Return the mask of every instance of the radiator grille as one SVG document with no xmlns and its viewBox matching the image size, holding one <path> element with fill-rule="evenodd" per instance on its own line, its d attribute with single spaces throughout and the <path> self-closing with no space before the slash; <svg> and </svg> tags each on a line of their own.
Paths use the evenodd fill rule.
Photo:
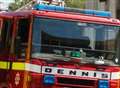
<svg viewBox="0 0 120 88">
<path fill-rule="evenodd" d="M 57 77 L 57 84 L 60 85 L 65 86 L 63 85 L 67 86 L 66 85 L 70 86 L 69 85 L 73 87 L 68 87 L 69 88 L 96 88 L 96 84 L 97 86 L 96 82 L 97 84 L 96 80 L 93 80 L 81 79 L 69 78 Z"/>
</svg>

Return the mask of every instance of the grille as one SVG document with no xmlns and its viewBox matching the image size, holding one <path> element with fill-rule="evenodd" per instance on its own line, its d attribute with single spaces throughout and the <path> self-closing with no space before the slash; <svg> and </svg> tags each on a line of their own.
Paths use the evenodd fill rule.
<svg viewBox="0 0 120 88">
<path fill-rule="evenodd" d="M 63 77 L 57 77 L 57 84 L 62 86 L 69 86 L 68 88 L 96 88 L 97 82 L 96 80 L 76 79 L 75 78 L 63 78 Z M 72 86 L 72 87 L 71 87 Z M 67 88 L 67 87 L 66 88 Z"/>
</svg>

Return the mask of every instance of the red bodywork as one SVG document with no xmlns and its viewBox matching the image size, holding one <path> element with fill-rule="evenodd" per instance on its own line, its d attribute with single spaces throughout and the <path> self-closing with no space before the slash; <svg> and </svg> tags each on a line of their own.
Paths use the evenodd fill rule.
<svg viewBox="0 0 120 88">
<path fill-rule="evenodd" d="M 43 83 L 44 75 L 47 75 L 43 73 L 42 74 L 42 70 L 41 73 L 31 72 L 29 72 L 28 85 L 29 87 L 27 88 L 98 88 L 98 82 L 100 79 L 104 80 L 108 80 L 109 82 L 109 88 L 119 88 L 120 80 L 120 79 L 115 79 L 109 78 L 111 79 L 104 78 L 88 77 L 86 75 L 86 77 L 70 75 L 64 75 L 60 73 L 54 74 L 55 78 L 55 83 L 52 85 L 48 85 Z M 73 62 L 72 63 L 70 62 L 57 62 L 57 64 L 52 64 L 42 60 L 33 60 L 31 64 L 38 65 L 43 67 L 45 66 L 50 67 L 54 67 L 62 69 L 70 69 L 86 71 L 94 71 L 107 72 L 116 73 L 120 71 L 120 68 L 119 67 L 107 66 L 100 66 L 87 64 L 81 65 L 77 64 Z M 13 71 L 11 73 L 10 82 L 12 86 L 11 88 L 22 88 L 23 85 L 24 71 Z M 20 76 L 21 76 L 20 78 L 20 82 L 16 87 L 15 82 L 15 75 L 19 72 Z M 49 74 L 48 72 L 47 74 Z"/>
<path fill-rule="evenodd" d="M 26 61 L 22 61 L 16 60 L 16 59 L 13 54 L 7 57 L 11 57 L 10 62 L 18 62 L 32 64 L 38 66 L 40 66 L 41 70 L 40 72 L 34 72 L 25 70 L 12 70 L 8 71 L 7 69 L 7 74 L 9 75 L 8 80 L 8 86 L 11 88 L 25 88 L 23 85 L 25 81 L 24 82 L 25 75 L 23 74 L 27 73 L 29 74 L 27 77 L 27 81 L 26 83 L 28 88 L 98 88 L 98 80 L 99 82 L 100 78 L 94 77 L 86 77 L 70 75 L 62 75 L 58 73 L 59 74 L 54 74 L 55 76 L 55 81 L 54 85 L 47 85 L 43 84 L 43 78 L 45 74 L 42 71 L 42 67 L 46 66 L 51 67 L 53 67 L 65 69 L 72 69 L 86 71 L 95 71 L 113 73 L 118 73 L 120 76 L 120 67 L 106 66 L 100 66 L 89 64 L 79 64 L 75 62 L 71 61 L 72 62 L 56 61 L 53 63 L 49 63 L 46 61 L 42 60 L 42 58 L 38 60 L 38 59 L 31 60 L 30 57 L 30 49 L 27 49 L 27 54 Z M 80 14 L 68 13 L 43 11 L 32 11 L 28 12 L 22 12 L 8 13 L 4 13 L 0 14 L 0 18 L 13 19 L 27 18 L 32 19 L 29 17 L 33 16 L 31 17 L 37 16 L 50 18 L 61 19 L 77 21 L 87 22 L 103 24 L 116 25 L 120 25 L 120 24 L 119 20 L 118 20 L 111 18 L 98 17 L 86 15 Z M 120 77 L 116 79 L 112 79 L 111 76 L 109 79 L 101 78 L 101 79 L 106 80 L 108 80 L 110 84 L 109 87 L 110 88 L 120 88 Z M 5 55 L 0 57 L 3 62 L 3 57 L 6 58 L 7 55 Z M 6 72 L 6 70 L 4 70 L 3 72 L 2 68 L 0 74 L 4 75 L 3 74 L 4 71 Z M 28 48 L 30 48 L 31 39 L 29 39 L 29 44 Z M 13 29 L 15 29 L 17 25 L 13 25 Z M 4 61 L 8 61 L 5 59 L 4 59 Z M 30 30 L 32 27 L 31 25 Z M 17 83 L 18 81 L 18 85 Z M 114 74 L 113 75 L 114 77 Z"/>
</svg>

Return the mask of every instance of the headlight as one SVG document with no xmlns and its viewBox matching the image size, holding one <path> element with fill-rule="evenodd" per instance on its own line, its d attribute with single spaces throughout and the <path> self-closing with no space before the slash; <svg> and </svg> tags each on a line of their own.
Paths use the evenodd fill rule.
<svg viewBox="0 0 120 88">
<path fill-rule="evenodd" d="M 98 87 L 99 88 L 109 88 L 109 81 L 107 80 L 99 80 Z"/>
<path fill-rule="evenodd" d="M 55 79 L 54 75 L 44 75 L 43 83 L 47 85 L 51 85 L 55 83 Z"/>
</svg>

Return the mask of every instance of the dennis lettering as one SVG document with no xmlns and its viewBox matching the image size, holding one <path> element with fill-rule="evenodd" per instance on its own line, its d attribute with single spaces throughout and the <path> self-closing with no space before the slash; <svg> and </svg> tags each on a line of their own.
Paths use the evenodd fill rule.
<svg viewBox="0 0 120 88">
<path fill-rule="evenodd" d="M 110 73 L 108 72 L 92 71 L 84 70 L 75 69 L 61 68 L 53 67 L 43 66 L 42 69 L 42 73 L 47 74 L 61 75 L 72 76 L 85 77 L 99 78 L 104 79 L 110 79 Z"/>
</svg>

